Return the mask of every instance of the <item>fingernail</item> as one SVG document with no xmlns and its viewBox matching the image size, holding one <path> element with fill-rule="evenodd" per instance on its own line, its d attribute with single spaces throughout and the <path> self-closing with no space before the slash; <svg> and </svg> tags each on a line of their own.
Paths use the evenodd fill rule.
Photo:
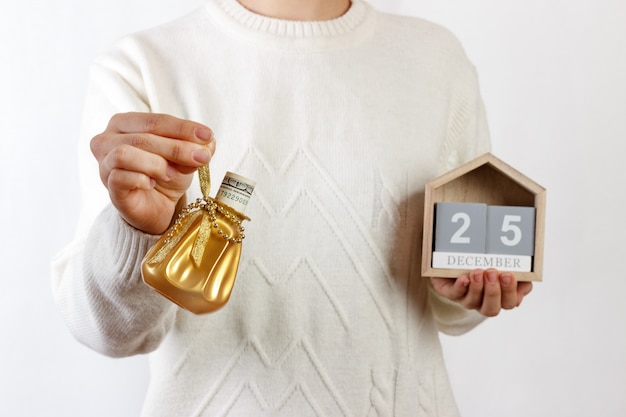
<svg viewBox="0 0 626 417">
<path fill-rule="evenodd" d="M 512 280 L 512 276 L 511 276 L 508 274 L 502 274 L 501 277 L 501 282 L 503 286 L 507 287 L 511 285 Z"/>
<path fill-rule="evenodd" d="M 213 134 L 211 130 L 207 128 L 196 128 L 195 130 L 195 134 L 197 138 L 201 140 L 206 142 L 210 142 L 213 138 Z"/>
<path fill-rule="evenodd" d="M 209 150 L 205 148 L 200 149 L 193 150 L 192 157 L 196 162 L 203 164 L 205 164 L 209 162 L 211 156 Z"/>
<path fill-rule="evenodd" d="M 168 179 L 169 180 L 173 179 L 176 175 L 177 174 L 177 170 L 172 166 L 168 164 L 166 171 L 166 175 Z"/>
<path fill-rule="evenodd" d="M 487 282 L 492 284 L 495 283 L 496 283 L 498 275 L 496 272 L 492 271 L 488 271 L 487 274 Z"/>
<path fill-rule="evenodd" d="M 483 276 L 482 271 L 478 272 L 473 272 L 472 275 L 472 280 L 477 284 L 481 284 L 483 281 Z"/>
</svg>

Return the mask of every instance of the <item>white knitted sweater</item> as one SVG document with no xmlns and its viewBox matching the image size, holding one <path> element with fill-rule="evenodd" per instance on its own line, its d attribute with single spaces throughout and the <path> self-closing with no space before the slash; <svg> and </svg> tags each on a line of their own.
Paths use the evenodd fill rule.
<svg viewBox="0 0 626 417">
<path fill-rule="evenodd" d="M 144 416 L 456 416 L 457 412 L 444 365 L 437 332 L 462 333 L 480 322 L 478 315 L 436 297 L 419 273 L 424 182 L 488 150 L 489 140 L 475 72 L 455 38 L 439 26 L 419 19 L 386 15 L 357 0 L 343 17 L 325 22 L 288 22 L 255 15 L 233 0 L 212 0 L 200 9 L 169 24 L 125 38 L 94 64 L 86 104 L 81 175 L 84 204 L 77 238 L 54 260 L 54 295 L 73 335 L 84 344 L 108 356 L 122 356 L 151 352 L 152 377 L 144 409 Z M 258 181 L 246 213 L 249 217 L 238 278 L 229 304 L 218 312 L 199 316 L 183 311 L 144 285 L 139 272 L 142 258 L 158 237 L 142 234 L 122 221 L 109 203 L 94 159 L 88 152 L 89 138 L 103 130 L 112 114 L 129 111 L 161 112 L 204 123 L 215 131 L 219 146 L 209 169 L 216 180 L 228 169 Z M 193 183 L 190 198 L 200 193 L 198 183 Z"/>
</svg>

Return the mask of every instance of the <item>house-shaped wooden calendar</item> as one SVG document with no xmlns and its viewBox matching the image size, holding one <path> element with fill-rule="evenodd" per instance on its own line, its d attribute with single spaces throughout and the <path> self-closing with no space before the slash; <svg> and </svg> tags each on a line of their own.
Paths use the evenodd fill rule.
<svg viewBox="0 0 626 417">
<path fill-rule="evenodd" d="M 487 153 L 427 183 L 425 190 L 424 227 L 422 261 L 422 275 L 426 277 L 456 277 L 475 268 L 485 269 L 495 268 L 501 271 L 513 271 L 519 281 L 542 281 L 546 190 L 535 182 L 490 153 Z"/>
</svg>

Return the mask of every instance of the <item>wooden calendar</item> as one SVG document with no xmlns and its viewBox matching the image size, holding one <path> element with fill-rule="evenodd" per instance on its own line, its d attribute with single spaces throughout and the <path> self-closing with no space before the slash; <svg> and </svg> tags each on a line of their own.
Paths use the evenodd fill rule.
<svg viewBox="0 0 626 417">
<path fill-rule="evenodd" d="M 476 268 L 486 269 L 495 268 L 501 271 L 513 271 L 519 281 L 542 281 L 546 190 L 532 180 L 488 152 L 478 158 L 427 183 L 425 191 L 424 228 L 422 259 L 422 275 L 429 277 L 454 277 Z"/>
</svg>

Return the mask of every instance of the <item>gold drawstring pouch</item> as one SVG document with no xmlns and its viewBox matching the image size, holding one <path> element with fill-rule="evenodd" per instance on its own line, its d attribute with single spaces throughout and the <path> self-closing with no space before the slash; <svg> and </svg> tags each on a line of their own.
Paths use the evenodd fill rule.
<svg viewBox="0 0 626 417">
<path fill-rule="evenodd" d="M 249 219 L 243 213 L 254 188 L 255 182 L 228 171 L 215 198 L 210 198 L 210 173 L 207 165 L 198 170 L 200 185 L 203 197 L 190 204 L 181 211 L 175 222 L 147 253 L 142 264 L 142 276 L 145 283 L 178 305 L 196 314 L 212 312 L 224 306 L 229 300 L 237 273 L 242 247 L 242 241 L 245 237 L 242 222 Z"/>
</svg>

